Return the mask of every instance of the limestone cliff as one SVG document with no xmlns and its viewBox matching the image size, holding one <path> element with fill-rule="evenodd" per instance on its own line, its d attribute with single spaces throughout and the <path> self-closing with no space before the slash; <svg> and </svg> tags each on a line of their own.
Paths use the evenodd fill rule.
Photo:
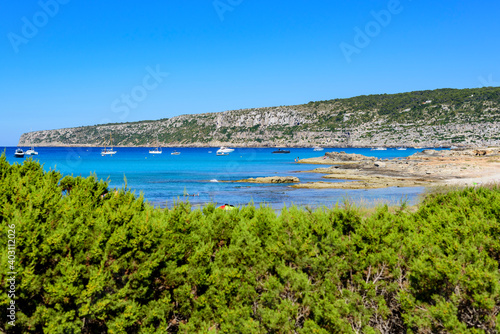
<svg viewBox="0 0 500 334">
<path fill-rule="evenodd" d="M 446 89 L 387 95 L 377 95 L 313 102 L 304 105 L 235 110 L 222 112 L 179 116 L 168 119 L 128 123 L 109 124 L 24 133 L 20 138 L 19 145 L 25 146 L 32 142 L 38 146 L 101 146 L 112 136 L 115 146 L 149 146 L 155 144 L 157 135 L 162 146 L 218 146 L 227 145 L 237 147 L 252 146 L 256 147 L 277 146 L 311 147 L 319 145 L 333 147 L 358 146 L 403 146 L 500 145 L 500 88 L 489 87 L 477 89 Z"/>
</svg>

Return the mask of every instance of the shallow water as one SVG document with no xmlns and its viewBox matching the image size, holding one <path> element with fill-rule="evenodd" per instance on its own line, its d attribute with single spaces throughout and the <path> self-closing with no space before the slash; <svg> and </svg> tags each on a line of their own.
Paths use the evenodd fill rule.
<svg viewBox="0 0 500 334">
<path fill-rule="evenodd" d="M 420 187 L 408 188 L 391 188 L 370 190 L 318 189 L 294 189 L 286 185 L 272 184 L 229 183 L 217 181 L 228 181 L 254 177 L 277 176 L 298 176 L 302 182 L 325 180 L 321 178 L 322 174 L 302 172 L 323 166 L 315 165 L 296 164 L 293 159 L 323 156 L 325 152 L 340 151 L 384 158 L 402 158 L 422 150 L 408 149 L 402 152 L 391 148 L 384 151 L 373 151 L 364 148 L 326 149 L 321 152 L 315 152 L 310 148 L 292 148 L 290 154 L 272 154 L 273 148 L 236 148 L 234 152 L 227 156 L 216 156 L 217 148 L 175 148 L 181 155 L 170 155 L 174 148 L 164 148 L 161 155 L 148 154 L 148 148 L 116 148 L 117 155 L 101 157 L 99 148 L 47 148 L 36 148 L 40 155 L 33 157 L 44 165 L 44 170 L 57 169 L 64 175 L 87 176 L 94 172 L 99 179 L 109 180 L 111 188 L 122 188 L 126 177 L 128 187 L 138 194 L 142 192 L 149 202 L 160 207 L 171 206 L 175 200 L 188 200 L 195 205 L 202 205 L 208 202 L 229 203 L 237 206 L 250 203 L 269 205 L 276 209 L 293 205 L 314 207 L 321 206 L 330 207 L 348 198 L 354 202 L 369 206 L 381 203 L 397 204 L 403 199 L 407 199 L 411 205 L 418 200 L 418 196 L 424 189 Z M 13 157 L 16 147 L 6 147 L 5 152 L 9 162 L 21 162 L 25 160 Z M 345 181 L 327 180 L 333 182 Z"/>
</svg>

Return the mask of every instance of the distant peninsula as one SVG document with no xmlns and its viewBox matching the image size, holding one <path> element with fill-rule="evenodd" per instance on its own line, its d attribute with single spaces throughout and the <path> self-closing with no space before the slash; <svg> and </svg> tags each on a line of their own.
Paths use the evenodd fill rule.
<svg viewBox="0 0 500 334">
<path fill-rule="evenodd" d="M 371 95 L 312 102 L 300 105 L 245 109 L 213 113 L 184 115 L 152 121 L 107 124 L 31 132 L 23 134 L 18 142 L 21 147 L 32 143 L 37 146 L 102 146 L 112 137 L 115 146 L 155 146 L 157 138 L 161 146 L 194 147 L 213 147 L 222 146 L 245 147 L 308 147 L 319 146 L 332 147 L 415 146 L 419 147 L 500 145 L 500 86 L 472 89 L 443 89 L 394 94 Z"/>
</svg>

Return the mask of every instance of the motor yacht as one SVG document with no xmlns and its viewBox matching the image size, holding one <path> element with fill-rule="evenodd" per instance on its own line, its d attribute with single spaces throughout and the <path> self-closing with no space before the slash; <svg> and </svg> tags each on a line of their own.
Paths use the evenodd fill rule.
<svg viewBox="0 0 500 334">
<path fill-rule="evenodd" d="M 14 154 L 14 155 L 16 158 L 20 158 L 24 157 L 25 154 L 23 150 L 19 148 L 17 148 Z"/>
<path fill-rule="evenodd" d="M 278 150 L 271 152 L 274 154 L 286 154 L 291 153 L 289 152 L 291 151 L 287 150 L 278 149 Z"/>
<path fill-rule="evenodd" d="M 217 151 L 217 155 L 224 155 L 226 154 L 221 154 L 219 153 L 224 153 L 228 154 L 234 151 L 234 149 L 228 148 L 223 146 Z"/>
</svg>

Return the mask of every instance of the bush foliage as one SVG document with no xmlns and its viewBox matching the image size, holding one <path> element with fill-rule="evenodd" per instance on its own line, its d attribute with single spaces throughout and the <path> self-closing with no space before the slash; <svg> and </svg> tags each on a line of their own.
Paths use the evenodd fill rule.
<svg viewBox="0 0 500 334">
<path fill-rule="evenodd" d="M 3 155 L 0 159 L 0 210 L 2 248 L 6 250 L 8 225 L 15 224 L 17 240 L 16 327 L 9 326 L 4 315 L 0 321 L 0 329 L 9 333 L 163 333 L 171 332 L 238 333 L 497 333 L 499 329 L 500 289 L 500 191 L 498 187 L 468 189 L 428 196 L 413 214 L 402 208 L 393 214 L 385 205 L 367 218 L 351 206 L 311 211 L 294 208 L 284 209 L 278 216 L 271 208 L 248 206 L 233 211 L 223 211 L 210 204 L 199 210 L 193 210 L 188 203 L 179 202 L 171 209 L 158 209 L 126 190 L 108 190 L 108 184 L 93 177 L 63 177 L 56 171 L 45 172 L 39 164 L 30 160 L 11 166 Z M 5 310 L 9 302 L 7 295 L 8 258 L 2 250 L 0 273 L 1 287 L 0 306 Z"/>
</svg>

